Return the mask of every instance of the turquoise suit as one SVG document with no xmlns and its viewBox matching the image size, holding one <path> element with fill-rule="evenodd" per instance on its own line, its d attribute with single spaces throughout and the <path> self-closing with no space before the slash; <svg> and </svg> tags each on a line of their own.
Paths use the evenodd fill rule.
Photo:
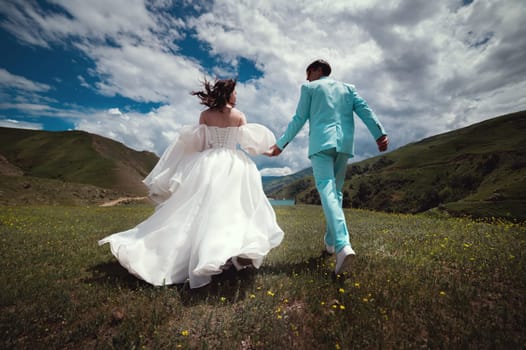
<svg viewBox="0 0 526 350">
<path fill-rule="evenodd" d="M 327 231 L 325 235 L 325 243 L 330 246 L 334 246 L 336 252 L 340 251 L 343 247 L 350 244 L 348 231 L 342 207 L 342 188 L 348 159 L 354 155 L 354 113 L 363 121 L 375 140 L 386 134 L 383 127 L 364 99 L 359 96 L 354 86 L 325 77 L 301 85 L 301 93 L 296 112 L 283 135 L 275 143 L 282 151 L 297 134 L 308 120 L 309 124 L 309 140 L 308 155 L 311 161 L 317 189 L 319 193 L 327 223 Z"/>
</svg>

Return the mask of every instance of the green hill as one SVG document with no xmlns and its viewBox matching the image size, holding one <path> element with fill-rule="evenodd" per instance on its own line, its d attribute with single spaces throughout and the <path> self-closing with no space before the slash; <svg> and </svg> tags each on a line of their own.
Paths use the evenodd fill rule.
<svg viewBox="0 0 526 350">
<path fill-rule="evenodd" d="M 0 188 L 4 202 L 11 200 L 22 192 L 30 193 L 37 202 L 54 202 L 57 197 L 64 197 L 64 201 L 68 194 L 53 194 L 49 189 L 67 186 L 67 192 L 82 197 L 86 196 L 104 198 L 106 194 L 123 195 L 146 195 L 146 189 L 141 182 L 158 160 L 157 156 L 150 152 L 139 152 L 128 148 L 121 143 L 96 135 L 81 131 L 52 132 L 9 128 L 0 128 L 0 174 L 2 181 Z M 29 200 L 26 195 L 24 202 Z"/>
<path fill-rule="evenodd" d="M 305 179 L 312 178 L 312 168 L 308 168 L 293 174 L 284 176 L 263 176 L 262 179 L 263 186 L 266 193 L 279 193 L 281 198 L 286 198 L 286 199 L 294 197 L 294 195 L 304 189 L 305 189 Z M 294 184 L 293 186 L 289 186 L 290 184 Z"/>
<path fill-rule="evenodd" d="M 445 212 L 455 215 L 471 215 L 475 217 L 504 217 L 512 219 L 526 220 L 526 136 L 526 110 L 481 122 L 464 128 L 431 137 L 409 144 L 394 151 L 350 165 L 347 170 L 344 192 L 344 206 L 394 212 L 415 213 L 429 210 Z M 319 199 L 311 176 L 306 176 L 276 190 L 268 190 L 267 195 L 274 197 L 282 197 L 286 194 L 292 194 L 298 202 L 319 204 Z"/>
</svg>

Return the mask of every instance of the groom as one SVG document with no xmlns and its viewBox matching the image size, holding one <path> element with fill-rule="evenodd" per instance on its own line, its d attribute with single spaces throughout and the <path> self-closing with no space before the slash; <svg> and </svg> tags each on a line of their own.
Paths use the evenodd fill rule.
<svg viewBox="0 0 526 350">
<path fill-rule="evenodd" d="M 365 101 L 358 95 L 354 86 L 328 78 L 331 72 L 330 64 L 323 60 L 316 60 L 309 65 L 306 70 L 306 77 L 309 82 L 302 85 L 300 99 L 297 106 L 296 112 L 283 135 L 271 148 L 267 155 L 272 156 L 278 156 L 282 151 L 301 129 L 308 119 L 309 123 L 309 147 L 308 154 L 311 161 L 316 187 L 319 193 L 324 213 L 327 223 L 327 231 L 324 238 L 326 248 L 329 253 L 336 253 L 335 273 L 340 274 L 348 267 L 355 253 L 350 244 L 349 235 L 342 206 L 342 187 L 344 182 L 348 158 L 353 157 L 354 145 L 354 122 L 353 111 L 363 121 L 375 139 L 380 152 L 387 150 L 389 140 L 383 127 Z"/>
</svg>

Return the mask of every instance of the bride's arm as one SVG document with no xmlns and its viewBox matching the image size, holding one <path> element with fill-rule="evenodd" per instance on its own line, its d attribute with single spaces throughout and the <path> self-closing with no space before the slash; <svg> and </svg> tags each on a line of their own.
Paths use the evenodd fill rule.
<svg viewBox="0 0 526 350">
<path fill-rule="evenodd" d="M 274 134 L 270 130 L 261 124 L 249 123 L 240 127 L 240 144 L 242 148 L 250 154 L 253 155 L 263 154 L 269 150 L 269 149 L 276 141 Z"/>
<path fill-rule="evenodd" d="M 199 120 L 199 124 L 205 124 L 206 126 L 206 118 L 205 111 L 201 112 Z"/>
</svg>

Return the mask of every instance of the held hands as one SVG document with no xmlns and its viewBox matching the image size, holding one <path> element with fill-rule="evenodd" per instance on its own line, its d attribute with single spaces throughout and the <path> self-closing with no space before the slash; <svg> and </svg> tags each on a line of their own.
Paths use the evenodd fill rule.
<svg viewBox="0 0 526 350">
<path fill-rule="evenodd" d="M 383 135 L 378 139 L 376 141 L 379 151 L 382 152 L 386 151 L 388 147 L 389 141 L 387 135 Z"/>
<path fill-rule="evenodd" d="M 277 156 L 281 154 L 282 150 L 275 144 L 274 145 L 270 147 L 270 149 L 266 152 L 264 152 L 264 155 L 271 157 Z"/>
</svg>

